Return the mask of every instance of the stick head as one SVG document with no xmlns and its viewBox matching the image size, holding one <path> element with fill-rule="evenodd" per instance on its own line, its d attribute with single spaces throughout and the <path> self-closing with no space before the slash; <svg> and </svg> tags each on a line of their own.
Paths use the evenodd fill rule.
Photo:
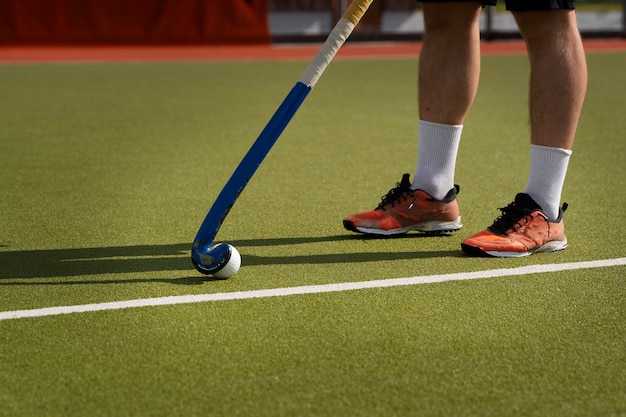
<svg viewBox="0 0 626 417">
<path fill-rule="evenodd" d="M 207 245 L 200 242 L 194 242 L 191 253 L 192 262 L 197 270 L 201 273 L 207 275 L 213 274 L 221 270 L 229 261 L 231 257 L 231 246 L 226 243 L 221 243 L 214 245 Z"/>
</svg>

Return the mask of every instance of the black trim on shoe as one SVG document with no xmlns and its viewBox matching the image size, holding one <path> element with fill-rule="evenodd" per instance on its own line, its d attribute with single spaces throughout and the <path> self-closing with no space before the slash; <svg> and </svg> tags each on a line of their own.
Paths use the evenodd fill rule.
<svg viewBox="0 0 626 417">
<path fill-rule="evenodd" d="M 461 248 L 464 253 L 470 256 L 477 257 L 496 257 L 479 248 L 481 247 L 468 245 L 464 243 L 461 243 Z"/>
<path fill-rule="evenodd" d="M 433 198 L 430 199 L 430 201 L 434 201 L 438 202 L 449 203 L 456 199 L 460 191 L 460 187 L 458 184 L 454 184 L 454 187 L 450 189 L 446 195 L 440 200 Z"/>
<path fill-rule="evenodd" d="M 358 231 L 357 229 L 352 221 L 345 219 L 343 221 L 343 225 L 346 230 L 351 231 L 356 233 L 360 233 L 359 229 Z"/>
</svg>

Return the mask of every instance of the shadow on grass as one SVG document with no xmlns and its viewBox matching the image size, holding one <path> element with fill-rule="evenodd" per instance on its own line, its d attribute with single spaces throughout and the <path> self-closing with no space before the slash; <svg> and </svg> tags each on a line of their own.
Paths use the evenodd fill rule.
<svg viewBox="0 0 626 417">
<path fill-rule="evenodd" d="M 164 282 L 182 285 L 195 285 L 211 279 L 196 272 L 190 261 L 190 244 L 169 244 L 165 245 L 149 245 L 91 248 L 9 251 L 0 251 L 0 285 L 23 285 L 24 282 L 2 282 L 2 280 L 65 277 L 92 275 L 139 273 L 190 270 L 190 276 L 185 278 L 159 279 L 122 279 L 98 280 L 97 283 L 115 283 Z M 248 266 L 273 265 L 355 263 L 440 257 L 455 257 L 461 254 L 456 251 L 412 252 L 374 252 L 323 254 L 292 256 L 259 256 L 243 254 L 244 264 Z M 229 241 L 238 248 L 260 246 L 275 246 L 337 241 L 372 240 L 381 239 L 358 235 L 338 235 L 340 236 L 277 238 L 241 240 Z M 63 281 L 64 285 L 87 283 L 94 283 L 94 281 Z M 421 238 L 425 235 L 415 234 L 399 238 Z M 38 284 L 51 284 L 48 282 L 38 282 Z"/>
<path fill-rule="evenodd" d="M 387 240 L 410 239 L 419 239 L 431 237 L 448 237 L 454 235 L 451 233 L 440 233 L 434 234 L 416 233 L 394 236 L 384 236 L 357 234 L 349 234 L 329 236 L 309 237 L 270 238 L 256 239 L 233 240 L 228 242 L 237 247 L 243 247 L 252 246 L 256 247 L 265 246 L 278 246 L 317 243 L 324 243 L 342 241 L 372 241 Z"/>
<path fill-rule="evenodd" d="M 169 245 L 152 245 L 88 248 L 37 250 L 15 251 L 0 251 L 0 285 L 10 285 L 10 283 L 3 283 L 3 279 L 67 277 L 89 275 L 137 273 L 161 271 L 175 271 L 188 269 L 193 270 L 192 262 L 184 254 L 189 252 L 189 245 L 177 244 Z M 187 279 L 145 279 L 150 282 L 174 282 L 182 284 L 195 284 L 193 278 Z M 108 283 L 141 282 L 142 280 L 128 280 L 110 279 L 97 282 Z M 67 281 L 63 284 L 81 283 L 73 281 Z"/>
</svg>

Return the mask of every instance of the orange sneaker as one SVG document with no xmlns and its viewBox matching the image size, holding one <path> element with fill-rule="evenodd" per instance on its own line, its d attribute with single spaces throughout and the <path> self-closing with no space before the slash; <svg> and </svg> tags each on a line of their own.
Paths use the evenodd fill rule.
<svg viewBox="0 0 626 417">
<path fill-rule="evenodd" d="M 550 221 L 542 211 L 540 206 L 527 194 L 521 193 L 516 196 L 514 202 L 501 209 L 502 213 L 490 227 L 464 240 L 461 245 L 463 251 L 469 255 L 480 256 L 509 257 L 523 257 L 539 252 L 550 252 L 562 250 L 567 247 L 567 240 L 564 233 L 563 214 L 567 207 L 566 202 L 561 209 L 557 221 Z"/>
<path fill-rule="evenodd" d="M 442 200 L 437 200 L 422 190 L 412 190 L 408 174 L 404 174 L 400 182 L 383 197 L 381 202 L 375 210 L 369 211 L 348 216 L 343 221 L 344 227 L 348 230 L 361 233 L 379 235 L 397 235 L 406 233 L 412 230 L 431 233 L 449 232 L 459 230 L 462 226 L 456 197 L 459 191 L 459 186 L 455 185 Z"/>
</svg>

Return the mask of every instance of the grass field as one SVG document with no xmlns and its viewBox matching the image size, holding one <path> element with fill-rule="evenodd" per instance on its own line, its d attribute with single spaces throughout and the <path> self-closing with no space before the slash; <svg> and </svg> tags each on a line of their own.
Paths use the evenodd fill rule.
<svg viewBox="0 0 626 417">
<path fill-rule="evenodd" d="M 215 197 L 308 61 L 27 64 L 0 65 L 0 312 L 156 298 L 348 283 L 626 258 L 626 182 L 626 53 L 589 53 L 589 91 L 563 195 L 570 206 L 565 218 L 569 249 L 522 259 L 485 259 L 462 256 L 460 240 L 487 226 L 525 185 L 528 168 L 527 86 L 528 66 L 524 55 L 484 56 L 480 92 L 466 124 L 457 170 L 464 229 L 450 236 L 371 239 L 346 233 L 340 221 L 348 213 L 373 208 L 404 172 L 413 172 L 416 155 L 415 59 L 338 60 L 331 65 L 226 218 L 217 239 L 235 244 L 243 256 L 242 270 L 230 280 L 215 281 L 199 275 L 188 260 L 191 241 Z M 0 320 L 0 416 L 626 416 L 626 266 L 622 265 L 324 293 L 157 306 Z"/>
</svg>

